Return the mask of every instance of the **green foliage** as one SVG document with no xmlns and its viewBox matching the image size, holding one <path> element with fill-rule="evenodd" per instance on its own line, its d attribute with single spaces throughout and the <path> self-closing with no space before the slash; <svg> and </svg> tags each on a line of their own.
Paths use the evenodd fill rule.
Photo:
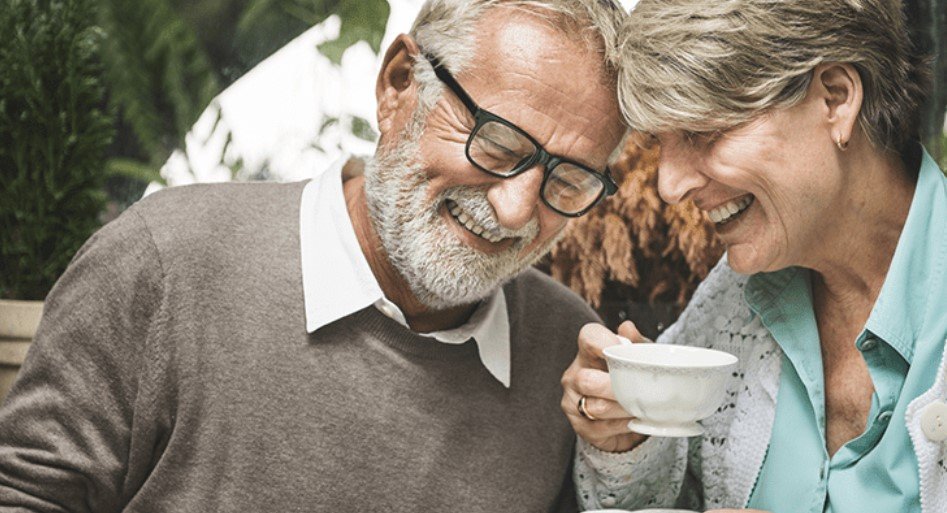
<svg viewBox="0 0 947 513">
<path fill-rule="evenodd" d="M 112 136 L 111 119 L 103 110 L 103 87 L 100 81 L 99 51 L 102 33 L 94 27 L 94 10 L 90 0 L 5 0 L 0 13 L 0 108 L 0 270 L 0 297 L 41 300 L 81 245 L 98 226 L 98 217 L 103 208 L 104 152 Z"/>
<path fill-rule="evenodd" d="M 319 45 L 320 52 L 336 64 L 340 64 L 342 55 L 347 48 L 360 41 L 366 41 L 377 54 L 380 50 L 380 46 L 389 14 L 389 6 L 386 0 L 364 0 L 358 1 L 336 2 L 336 12 L 341 18 L 340 36 L 336 39 Z"/>
<path fill-rule="evenodd" d="M 361 139 L 371 142 L 377 141 L 378 135 L 367 120 L 358 116 L 352 116 L 351 130 L 352 134 Z"/>
<path fill-rule="evenodd" d="M 320 46 L 318 50 L 338 64 L 344 49 L 363 39 L 378 53 L 389 13 L 387 0 L 99 0 L 100 22 L 107 35 L 104 53 L 110 102 L 119 114 L 119 126 L 132 134 L 123 133 L 111 150 L 108 169 L 118 180 L 144 183 L 161 180 L 158 171 L 173 150 L 182 146 L 186 133 L 215 95 L 249 69 L 312 26 L 335 14 L 341 17 L 340 37 Z M 355 120 L 352 126 L 359 138 L 374 140 L 370 127 Z"/>
<path fill-rule="evenodd" d="M 104 57 L 109 83 L 110 100 L 120 114 L 123 123 L 131 128 L 144 155 L 117 155 L 125 161 L 112 163 L 112 169 L 128 169 L 131 159 L 144 157 L 144 162 L 137 162 L 137 174 L 153 179 L 158 177 L 157 170 L 174 148 L 180 146 L 187 131 L 221 87 L 216 75 L 192 28 L 185 23 L 168 0 L 99 0 L 101 24 L 107 34 Z M 140 173 L 147 166 L 151 167 L 151 173 Z"/>
<path fill-rule="evenodd" d="M 339 16 L 341 20 L 340 34 L 338 38 L 320 45 L 318 50 L 333 62 L 339 65 L 343 52 L 352 45 L 360 41 L 366 41 L 376 53 L 379 52 L 390 10 L 387 0 L 251 0 L 238 23 L 237 34 L 253 34 L 257 37 L 266 34 L 272 34 L 288 24 L 292 25 L 301 24 L 304 28 L 320 23 L 333 14 Z"/>
<path fill-rule="evenodd" d="M 97 228 L 104 203 L 103 187 L 136 198 L 147 182 L 161 179 L 157 171 L 174 149 L 182 146 L 185 134 L 217 93 L 226 85 L 306 29 L 334 14 L 341 17 L 340 37 L 319 47 L 336 64 L 346 48 L 364 39 L 378 52 L 389 12 L 386 0 L 4 0 L 0 12 L 0 263 L 0 297 L 42 298 L 81 244 Z M 376 137 L 366 120 L 351 119 L 349 130 L 362 139 L 372 140 Z M 121 130 L 110 147 L 113 120 Z M 118 118 L 114 120 L 104 111 L 107 103 Z"/>
</svg>

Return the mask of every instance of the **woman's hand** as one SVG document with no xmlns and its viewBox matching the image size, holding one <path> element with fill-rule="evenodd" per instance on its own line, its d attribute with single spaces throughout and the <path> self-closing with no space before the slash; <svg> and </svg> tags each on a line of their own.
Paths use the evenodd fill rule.
<svg viewBox="0 0 947 513">
<path fill-rule="evenodd" d="M 576 433 L 598 449 L 609 452 L 622 452 L 632 449 L 648 438 L 629 431 L 627 424 L 631 417 L 615 400 L 602 350 L 606 347 L 620 343 L 618 337 L 602 325 L 592 323 L 584 326 L 579 333 L 577 357 L 563 375 L 561 382 L 564 390 L 561 406 Z M 619 326 L 619 334 L 635 342 L 648 342 L 629 320 Z M 584 408 L 589 417 L 583 416 L 579 409 L 579 400 L 585 396 Z"/>
</svg>

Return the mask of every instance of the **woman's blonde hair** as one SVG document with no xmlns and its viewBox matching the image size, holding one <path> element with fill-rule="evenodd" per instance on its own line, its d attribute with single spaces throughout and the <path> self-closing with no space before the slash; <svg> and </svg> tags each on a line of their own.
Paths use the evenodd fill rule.
<svg viewBox="0 0 947 513">
<path fill-rule="evenodd" d="M 651 133 L 674 131 L 704 133 L 720 131 L 746 122 L 769 110 L 791 106 L 805 97 L 815 67 L 822 63 L 838 62 L 853 65 L 862 79 L 864 95 L 858 122 L 870 141 L 881 150 L 900 152 L 907 141 L 916 138 L 918 107 L 925 101 L 930 79 L 926 60 L 918 57 L 909 38 L 900 0 L 641 0 L 626 22 L 621 47 L 624 64 L 619 80 L 619 93 L 623 113 L 632 128 Z"/>
</svg>

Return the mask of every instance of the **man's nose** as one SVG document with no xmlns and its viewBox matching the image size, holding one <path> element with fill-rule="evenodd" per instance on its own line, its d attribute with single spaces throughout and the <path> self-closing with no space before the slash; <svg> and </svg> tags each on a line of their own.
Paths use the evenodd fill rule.
<svg viewBox="0 0 947 513">
<path fill-rule="evenodd" d="M 671 204 L 676 204 L 681 202 L 692 192 L 706 185 L 708 178 L 698 170 L 698 161 L 695 155 L 685 152 L 670 150 L 662 148 L 658 168 L 658 191 L 663 200 Z"/>
<path fill-rule="evenodd" d="M 490 187 L 487 193 L 487 197 L 495 211 L 499 222 L 504 228 L 512 230 L 520 229 L 536 216 L 541 201 L 540 195 L 544 171 L 543 166 L 538 165 L 511 178 L 500 179 Z"/>
</svg>

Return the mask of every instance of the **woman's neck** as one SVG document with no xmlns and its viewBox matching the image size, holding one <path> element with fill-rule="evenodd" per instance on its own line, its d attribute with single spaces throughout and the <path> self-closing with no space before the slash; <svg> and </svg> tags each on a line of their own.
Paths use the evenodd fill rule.
<svg viewBox="0 0 947 513">
<path fill-rule="evenodd" d="M 844 310 L 869 311 L 877 298 L 885 279 L 906 220 L 913 197 L 916 184 L 897 156 L 889 156 L 873 150 L 857 152 L 852 148 L 843 158 L 846 174 L 850 179 L 826 229 L 820 241 L 819 250 L 811 253 L 811 258 L 801 265 L 813 270 L 818 276 L 813 281 L 814 292 L 826 303 L 842 306 Z"/>
</svg>

